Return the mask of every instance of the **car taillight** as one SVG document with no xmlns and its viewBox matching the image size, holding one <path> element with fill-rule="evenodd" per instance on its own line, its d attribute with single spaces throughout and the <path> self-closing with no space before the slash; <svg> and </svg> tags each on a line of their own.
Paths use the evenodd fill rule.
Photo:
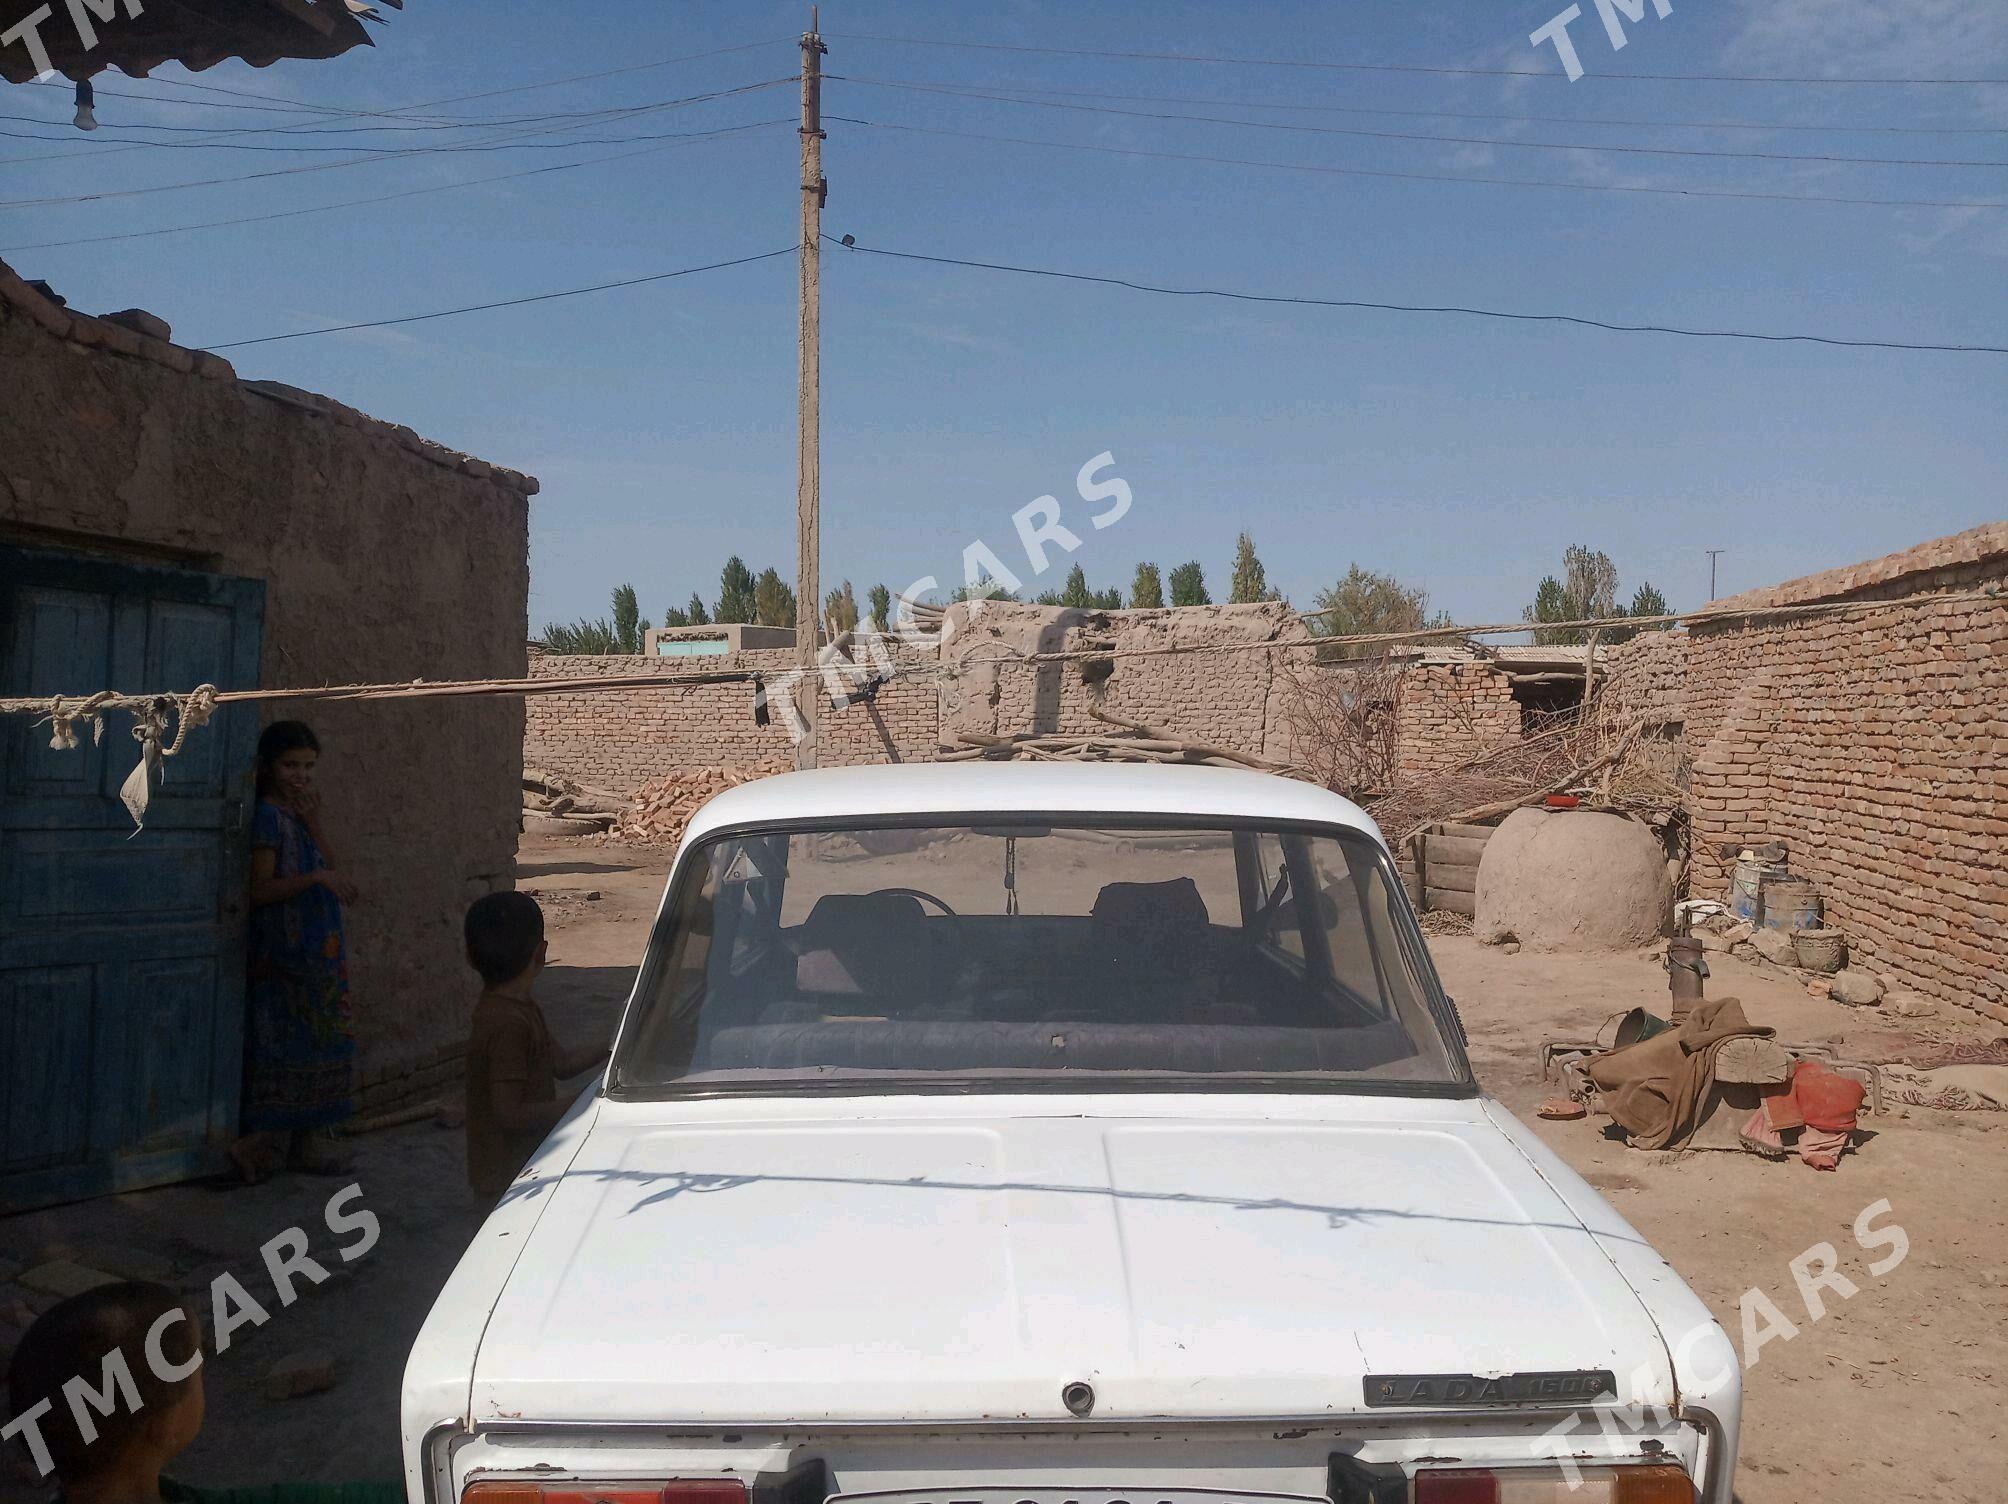
<svg viewBox="0 0 2008 1504">
<path fill-rule="evenodd" d="M 748 1504 L 750 1495 L 746 1483 L 735 1479 L 681 1479 L 658 1482 L 622 1480 L 599 1484 L 577 1481 L 542 1483 L 528 1481 L 486 1480 L 471 1483 L 462 1493 L 462 1504 Z"/>
<path fill-rule="evenodd" d="M 1580 1468 L 1572 1472 L 1544 1469 L 1430 1469 L 1417 1472 L 1412 1479 L 1412 1504 L 1693 1504 L 1696 1495 L 1687 1473 L 1676 1465 L 1654 1464 L 1637 1466 Z"/>
</svg>

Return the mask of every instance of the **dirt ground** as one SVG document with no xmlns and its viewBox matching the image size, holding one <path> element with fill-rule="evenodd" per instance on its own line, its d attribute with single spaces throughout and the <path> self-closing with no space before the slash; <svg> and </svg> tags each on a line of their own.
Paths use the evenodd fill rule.
<svg viewBox="0 0 2008 1504">
<path fill-rule="evenodd" d="M 1642 1154 L 1604 1137 L 1599 1122 L 1536 1123 L 1537 1131 L 1655 1243 L 1737 1338 L 1750 1291 L 1761 1291 L 1797 1329 L 1792 1339 L 1767 1342 L 1748 1373 L 1739 1487 L 1741 1504 L 2001 1504 L 2008 1344 L 2008 1114 L 1897 1109 L 1864 1120 L 1868 1140 L 1831 1175 L 1738 1153 Z M 465 1187 L 461 1134 L 420 1123 L 358 1138 L 355 1173 L 340 1181 L 287 1176 L 246 1191 L 195 1184 L 0 1219 L 0 1347 L 10 1340 L 7 1278 L 52 1256 L 204 1290 L 217 1271 L 232 1269 L 272 1316 L 209 1363 L 210 1422 L 179 1473 L 200 1483 L 387 1478 L 396 1474 L 397 1395 L 404 1353 L 480 1216 Z M 1431 948 L 1465 1019 L 1482 1084 L 1525 1119 L 1544 1095 L 1537 1050 L 1545 1037 L 1591 1037 L 1615 1010 L 1666 1002 L 1666 976 L 1652 956 L 1511 956 L 1463 937 L 1436 937 Z M 611 1035 L 660 896 L 668 853 L 529 836 L 518 857 L 518 886 L 537 892 L 551 918 L 552 962 L 542 993 L 556 1033 L 568 1044 Z M 1782 974 L 1711 956 L 1710 997 L 1734 996 L 1785 1039 L 1835 1040 L 1849 1058 L 1885 1058 L 1910 1041 L 1999 1034 L 1942 1017 L 1903 1021 L 1813 998 Z M 256 1248 L 295 1224 L 336 1277 L 280 1310 Z M 381 1224 L 379 1243 L 344 1266 L 322 1211 L 330 1194 L 352 1181 Z M 1789 1261 L 1825 1241 L 1860 1292 L 1845 1301 L 1830 1290 L 1824 1320 L 1809 1322 Z M 339 1367 L 334 1389 L 280 1402 L 263 1396 L 266 1369 L 291 1354 L 333 1356 Z M 1859 1247 L 1852 1228 L 1863 1209 L 1882 1198 L 1910 1241 L 1907 1258 L 1878 1278 L 1866 1266 L 1889 1250 Z M 46 1499 L 9 1457 L 0 1499 Z"/>
</svg>

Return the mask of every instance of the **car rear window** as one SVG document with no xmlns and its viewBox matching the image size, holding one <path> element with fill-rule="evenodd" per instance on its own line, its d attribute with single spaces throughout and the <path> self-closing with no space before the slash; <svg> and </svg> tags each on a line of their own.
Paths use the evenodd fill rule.
<svg viewBox="0 0 2008 1504">
<path fill-rule="evenodd" d="M 1447 1008 L 1383 848 L 1350 829 L 1012 821 L 797 829 L 718 835 L 683 855 L 622 1033 L 608 1089 L 620 1097 L 688 1090 L 789 1090 L 820 1082 L 847 1089 L 1190 1086 L 1384 1083 L 1459 1089 L 1470 1081 L 1460 1053 L 1446 1038 Z"/>
</svg>

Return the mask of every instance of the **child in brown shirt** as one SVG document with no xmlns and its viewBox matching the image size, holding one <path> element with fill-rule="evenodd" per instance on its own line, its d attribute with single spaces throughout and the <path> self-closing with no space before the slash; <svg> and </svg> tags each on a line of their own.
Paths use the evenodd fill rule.
<svg viewBox="0 0 2008 1504">
<path fill-rule="evenodd" d="M 549 953 L 540 906 L 528 894 L 506 891 L 485 895 L 469 907 L 464 928 L 467 958 L 485 984 L 474 1011 L 467 1057 L 465 1120 L 469 1179 L 478 1195 L 497 1201 L 572 1104 L 559 1098 L 558 1081 L 586 1071 L 605 1059 L 607 1051 L 561 1052 L 531 991 Z"/>
</svg>

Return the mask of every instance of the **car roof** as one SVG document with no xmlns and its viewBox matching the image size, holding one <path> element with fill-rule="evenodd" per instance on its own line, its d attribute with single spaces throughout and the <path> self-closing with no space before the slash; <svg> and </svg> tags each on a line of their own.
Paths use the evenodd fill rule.
<svg viewBox="0 0 2008 1504">
<path fill-rule="evenodd" d="M 695 813 L 685 834 L 686 844 L 726 829 L 788 822 L 910 815 L 1103 814 L 1318 823 L 1360 830 L 1386 845 L 1376 825 L 1356 804 L 1313 784 L 1272 774 L 1207 766 L 969 761 L 943 764 L 874 765 L 793 772 L 757 779 L 720 794 Z"/>
</svg>

